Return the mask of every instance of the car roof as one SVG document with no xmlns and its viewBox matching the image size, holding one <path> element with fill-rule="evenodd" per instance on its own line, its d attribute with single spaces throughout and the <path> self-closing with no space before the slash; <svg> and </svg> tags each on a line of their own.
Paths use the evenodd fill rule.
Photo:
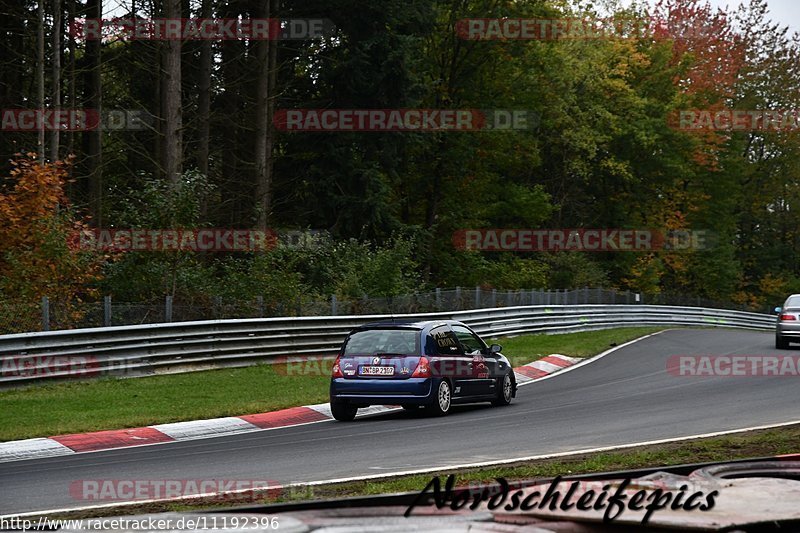
<svg viewBox="0 0 800 533">
<path fill-rule="evenodd" d="M 355 329 L 357 330 L 393 328 L 406 328 L 420 330 L 429 330 L 442 325 L 464 325 L 461 322 L 447 319 L 431 320 L 422 320 L 407 318 L 398 318 L 394 319 L 371 322 L 362 325 Z"/>
</svg>

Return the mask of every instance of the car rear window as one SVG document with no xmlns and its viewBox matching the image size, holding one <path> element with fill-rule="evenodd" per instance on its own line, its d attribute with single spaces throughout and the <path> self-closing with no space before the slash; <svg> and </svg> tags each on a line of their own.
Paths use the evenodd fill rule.
<svg viewBox="0 0 800 533">
<path fill-rule="evenodd" d="M 344 350 L 344 355 L 359 355 L 381 353 L 387 353 L 409 355 L 419 354 L 419 331 L 399 329 L 373 329 L 355 332 L 347 340 Z"/>
<path fill-rule="evenodd" d="M 796 297 L 792 297 L 788 298 L 784 306 L 785 307 L 789 308 L 790 307 L 800 307 L 800 297 L 794 296 Z"/>
</svg>

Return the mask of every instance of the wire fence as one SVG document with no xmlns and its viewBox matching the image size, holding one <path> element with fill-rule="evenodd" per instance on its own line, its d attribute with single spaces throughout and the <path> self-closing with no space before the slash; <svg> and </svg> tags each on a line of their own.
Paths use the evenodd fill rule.
<svg viewBox="0 0 800 533">
<path fill-rule="evenodd" d="M 168 296 L 161 301 L 144 303 L 117 302 L 106 296 L 102 301 L 67 304 L 45 298 L 35 304 L 22 304 L 11 302 L 0 302 L 0 334 L 98 327 L 224 319 L 306 316 L 330 316 L 442 312 L 487 308 L 537 305 L 630 304 L 691 306 L 759 312 L 770 312 L 770 308 L 757 308 L 685 295 L 660 293 L 651 295 L 601 288 L 583 288 L 568 290 L 525 289 L 504 291 L 491 289 L 458 287 L 390 297 L 367 297 L 343 300 L 334 296 L 325 300 L 306 298 L 277 302 L 261 297 L 250 300 L 228 300 L 221 298 L 212 298 L 201 301 L 184 301 Z"/>
</svg>

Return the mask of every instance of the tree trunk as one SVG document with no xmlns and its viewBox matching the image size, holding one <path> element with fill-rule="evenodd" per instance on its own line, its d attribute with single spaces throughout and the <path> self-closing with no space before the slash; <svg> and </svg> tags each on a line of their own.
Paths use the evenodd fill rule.
<svg viewBox="0 0 800 533">
<path fill-rule="evenodd" d="M 242 176 L 242 158 L 239 154 L 252 152 L 251 145 L 243 151 L 239 140 L 252 137 L 242 132 L 244 122 L 241 110 L 242 109 L 243 77 L 242 58 L 246 56 L 244 42 L 239 40 L 223 40 L 220 44 L 222 61 L 220 67 L 222 77 L 218 129 L 220 141 L 221 186 L 220 193 L 226 198 L 224 208 L 226 224 L 236 225 L 246 218 L 250 218 L 252 211 L 252 194 L 248 196 L 247 211 L 243 213 L 241 208 L 242 184 L 245 178 L 252 184 L 254 178 L 248 174 Z M 222 3 L 220 9 L 222 18 L 236 18 L 242 15 L 240 3 L 233 1 Z"/>
<path fill-rule="evenodd" d="M 203 40 L 201 44 L 200 55 L 199 91 L 198 100 L 198 112 L 200 124 L 198 148 L 198 170 L 208 177 L 209 169 L 208 163 L 210 140 L 210 113 L 211 91 L 212 59 L 212 44 L 210 40 Z M 212 8 L 212 0 L 202 0 L 201 11 L 201 18 L 206 19 L 211 18 Z"/>
<path fill-rule="evenodd" d="M 75 38 L 72 32 L 68 32 L 69 53 L 68 82 L 69 85 L 68 100 L 70 108 L 76 109 L 76 58 L 75 49 L 76 43 Z M 76 12 L 75 0 L 68 0 L 68 28 L 73 26 L 75 19 L 75 10 Z M 75 132 L 71 130 L 68 134 L 67 149 L 67 154 L 73 154 L 74 150 Z"/>
<path fill-rule="evenodd" d="M 53 0 L 53 28 L 52 43 L 53 47 L 52 76 L 52 107 L 58 110 L 61 106 L 61 38 L 62 16 L 62 5 L 61 0 Z M 52 133 L 50 149 L 50 157 L 51 161 L 55 161 L 59 159 L 60 133 L 56 128 Z"/>
<path fill-rule="evenodd" d="M 38 106 L 40 114 L 44 112 L 45 105 L 44 66 L 45 50 L 44 41 L 45 37 L 44 32 L 44 23 L 45 25 L 43 0 L 38 0 L 38 43 L 37 66 L 38 92 Z M 38 141 L 37 146 L 38 156 L 40 163 L 44 163 L 45 157 L 45 135 L 44 126 L 40 125 L 38 129 Z"/>
<path fill-rule="evenodd" d="M 255 167 L 256 191 L 256 228 L 266 230 L 269 216 L 270 204 L 271 175 L 268 163 L 271 155 L 270 116 L 269 108 L 270 90 L 270 49 L 275 47 L 266 39 L 257 42 L 258 79 L 256 97 Z M 270 0 L 264 0 L 263 12 L 258 15 L 263 18 L 270 18 Z"/>
<path fill-rule="evenodd" d="M 83 133 L 87 177 L 89 186 L 90 208 L 96 227 L 102 227 L 103 221 L 103 194 L 102 163 L 102 129 L 98 127 Z M 86 107 L 99 115 L 102 114 L 101 50 L 101 39 L 86 40 L 85 51 L 86 66 L 84 72 L 84 98 Z M 102 19 L 102 0 L 87 0 L 87 18 Z"/>
<path fill-rule="evenodd" d="M 200 45 L 198 92 L 198 114 L 199 124 L 197 157 L 198 171 L 208 178 L 209 173 L 211 103 L 212 49 L 212 44 L 210 40 L 203 40 Z M 204 19 L 210 19 L 213 13 L 212 0 L 202 0 L 200 17 Z M 207 195 L 203 195 L 200 207 L 200 218 L 206 220 L 208 213 Z"/>
<path fill-rule="evenodd" d="M 178 38 L 165 41 L 165 53 L 163 74 L 164 78 L 164 108 L 163 112 L 165 120 L 164 134 L 165 134 L 163 167 L 167 180 L 175 191 L 179 188 L 182 169 L 182 121 L 181 98 L 181 42 Z M 165 14 L 167 19 L 179 19 L 181 15 L 181 0 L 165 0 Z"/>
</svg>

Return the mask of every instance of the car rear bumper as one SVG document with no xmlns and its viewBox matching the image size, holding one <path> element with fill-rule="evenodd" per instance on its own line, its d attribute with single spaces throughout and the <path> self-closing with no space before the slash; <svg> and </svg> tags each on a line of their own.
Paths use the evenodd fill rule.
<svg viewBox="0 0 800 533">
<path fill-rule="evenodd" d="M 785 322 L 780 322 L 777 324 L 776 333 L 783 337 L 800 339 L 800 324 L 791 322 L 798 322 L 796 321 L 789 321 Z"/>
<path fill-rule="evenodd" d="M 434 378 L 410 378 L 401 380 L 379 379 L 357 379 L 333 378 L 331 382 L 330 391 L 331 400 L 342 400 L 360 404 L 371 405 L 391 404 L 396 405 L 422 405 L 430 403 L 432 396 Z"/>
</svg>

